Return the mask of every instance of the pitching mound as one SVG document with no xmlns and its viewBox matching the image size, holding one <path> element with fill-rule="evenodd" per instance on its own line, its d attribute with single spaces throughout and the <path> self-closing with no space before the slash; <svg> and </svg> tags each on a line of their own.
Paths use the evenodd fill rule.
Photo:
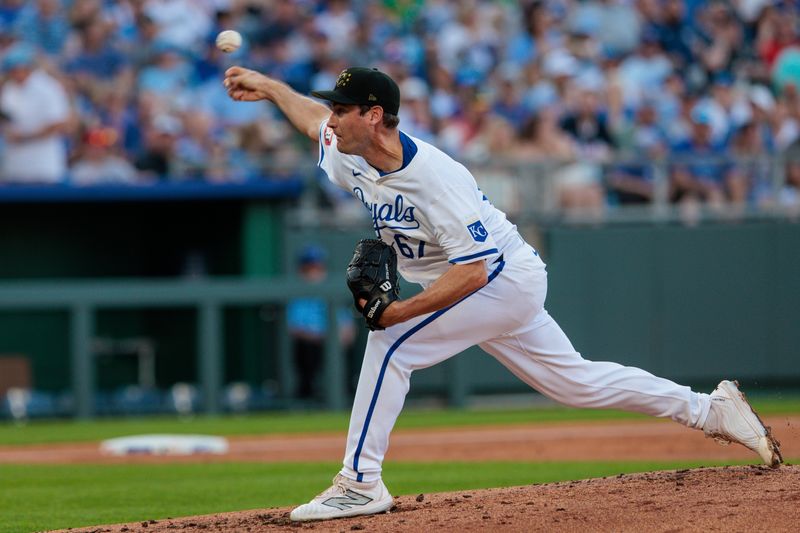
<svg viewBox="0 0 800 533">
<path fill-rule="evenodd" d="M 391 513 L 381 515 L 302 524 L 289 522 L 287 508 L 232 513 L 71 530 L 75 532 L 173 533 L 177 531 L 256 532 L 288 531 L 341 532 L 362 530 L 371 532 L 468 531 L 690 531 L 724 530 L 729 531 L 795 531 L 800 517 L 800 466 L 784 466 L 776 470 L 760 466 L 736 466 L 633 474 L 589 480 L 497 489 L 398 497 Z"/>
</svg>

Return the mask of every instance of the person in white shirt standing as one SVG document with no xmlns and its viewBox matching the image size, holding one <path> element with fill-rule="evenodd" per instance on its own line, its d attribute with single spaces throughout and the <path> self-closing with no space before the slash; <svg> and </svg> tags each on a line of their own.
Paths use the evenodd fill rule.
<svg viewBox="0 0 800 533">
<path fill-rule="evenodd" d="M 406 280 L 421 284 L 425 289 L 413 297 L 388 303 L 370 332 L 353 406 L 343 466 L 330 488 L 290 513 L 293 521 L 317 520 L 383 512 L 392 507 L 393 499 L 381 478 L 382 464 L 394 423 L 401 411 L 413 371 L 439 363 L 473 345 L 479 345 L 522 380 L 549 397 L 570 406 L 623 409 L 668 418 L 720 440 L 741 443 L 760 455 L 764 462 L 776 467 L 781 461 L 778 443 L 752 410 L 734 381 L 722 381 L 712 394 L 703 394 L 634 367 L 583 359 L 544 306 L 547 287 L 546 268 L 537 251 L 527 244 L 502 212 L 489 203 L 466 168 L 435 147 L 397 129 L 400 92 L 396 82 L 375 68 L 347 68 L 339 75 L 334 90 L 311 93 L 332 103 L 331 109 L 290 89 L 286 84 L 246 69 L 232 66 L 223 81 L 232 99 L 246 101 L 266 99 L 276 104 L 298 130 L 320 143 L 319 165 L 334 183 L 354 194 L 369 211 L 377 237 L 396 249 L 400 273 Z M 363 313 L 366 301 L 357 302 Z"/>
<path fill-rule="evenodd" d="M 67 171 L 67 152 L 65 134 L 70 118 L 70 104 L 65 90 L 57 80 L 36 66 L 36 53 L 34 48 L 24 43 L 19 43 L 12 46 L 3 59 L 2 64 L 6 78 L 0 93 L 0 111 L 3 115 L 2 130 L 5 146 L 0 165 L 0 182 L 13 183 L 57 183 L 65 179 Z"/>
</svg>

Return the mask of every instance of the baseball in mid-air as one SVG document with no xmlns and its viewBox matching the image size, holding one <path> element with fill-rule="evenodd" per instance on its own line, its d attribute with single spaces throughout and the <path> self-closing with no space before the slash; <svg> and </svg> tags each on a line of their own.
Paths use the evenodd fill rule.
<svg viewBox="0 0 800 533">
<path fill-rule="evenodd" d="M 242 37 L 240 33 L 234 30 L 225 30 L 220 32 L 216 38 L 216 47 L 223 52 L 228 53 L 234 52 L 236 50 L 242 45 Z"/>
</svg>

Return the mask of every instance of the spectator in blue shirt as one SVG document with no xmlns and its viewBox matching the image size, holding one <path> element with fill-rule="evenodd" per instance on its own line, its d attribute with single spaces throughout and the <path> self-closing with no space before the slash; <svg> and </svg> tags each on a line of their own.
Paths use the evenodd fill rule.
<svg viewBox="0 0 800 533">
<path fill-rule="evenodd" d="M 168 100 L 178 100 L 186 90 L 193 86 L 193 71 L 191 66 L 186 60 L 184 51 L 167 42 L 161 42 L 157 44 L 153 63 L 141 70 L 138 79 L 138 89 L 142 91 L 155 93 Z"/>
<path fill-rule="evenodd" d="M 726 145 L 712 140 L 711 115 L 701 106 L 696 106 L 691 112 L 691 130 L 689 138 L 673 146 L 672 153 L 675 163 L 672 170 L 671 181 L 671 197 L 674 202 L 696 201 L 704 201 L 714 205 L 720 205 L 728 201 L 739 203 L 744 202 L 746 195 L 746 186 L 740 176 L 736 175 L 727 156 Z"/>
<path fill-rule="evenodd" d="M 20 11 L 15 22 L 16 32 L 27 42 L 31 43 L 50 55 L 57 55 L 62 51 L 69 35 L 70 27 L 65 8 L 60 0 L 38 0 L 34 2 L 28 2 Z"/>
<path fill-rule="evenodd" d="M 80 51 L 65 65 L 65 69 L 68 74 L 75 74 L 85 77 L 90 77 L 100 80 L 113 80 L 129 63 L 127 59 L 116 47 L 114 42 L 110 39 L 111 33 L 111 28 L 101 20 L 96 19 L 77 28 L 80 45 Z"/>
<path fill-rule="evenodd" d="M 527 119 L 529 114 L 527 108 L 522 102 L 520 86 L 518 80 L 519 76 L 519 72 L 509 64 L 503 73 L 499 76 L 497 92 L 498 92 L 492 109 L 493 113 L 502 117 L 512 124 L 517 132 L 521 131 L 523 125 Z"/>
<path fill-rule="evenodd" d="M 316 392 L 316 380 L 324 364 L 325 340 L 328 326 L 327 303 L 321 298 L 308 297 L 295 299 L 288 303 L 286 311 L 287 323 L 293 343 L 294 358 L 298 381 L 296 395 L 299 399 L 312 399 Z M 311 284 L 323 282 L 327 276 L 327 270 L 325 266 L 325 251 L 315 245 L 309 245 L 302 250 L 298 260 L 298 272 L 302 279 Z M 352 317 L 346 309 L 336 309 L 340 341 L 344 347 L 350 346 L 354 337 L 354 325 Z"/>
<path fill-rule="evenodd" d="M 649 97 L 644 100 L 641 106 L 636 112 L 633 122 L 626 132 L 627 141 L 625 147 L 630 159 L 614 166 L 609 173 L 608 184 L 616 199 L 619 204 L 641 204 L 651 202 L 653 198 L 654 168 L 653 162 L 663 158 L 667 151 L 667 137 L 659 125 L 655 98 Z"/>
<path fill-rule="evenodd" d="M 694 29 L 687 21 L 685 1 L 681 0 L 665 0 L 663 4 L 663 12 L 661 20 L 654 28 L 658 35 L 662 47 L 675 63 L 676 67 L 682 68 L 688 65 L 692 59 L 692 47 L 696 38 Z"/>
</svg>

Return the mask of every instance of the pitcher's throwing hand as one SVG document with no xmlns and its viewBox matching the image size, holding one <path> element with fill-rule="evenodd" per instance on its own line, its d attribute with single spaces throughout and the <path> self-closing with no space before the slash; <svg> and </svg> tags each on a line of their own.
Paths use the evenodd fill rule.
<svg viewBox="0 0 800 533">
<path fill-rule="evenodd" d="M 253 70 L 247 69 L 242 67 L 234 66 L 226 70 L 223 84 L 227 90 L 230 97 L 235 100 L 240 101 L 255 101 L 265 99 L 265 95 L 261 89 L 265 83 L 269 81 L 269 78 Z"/>
</svg>

